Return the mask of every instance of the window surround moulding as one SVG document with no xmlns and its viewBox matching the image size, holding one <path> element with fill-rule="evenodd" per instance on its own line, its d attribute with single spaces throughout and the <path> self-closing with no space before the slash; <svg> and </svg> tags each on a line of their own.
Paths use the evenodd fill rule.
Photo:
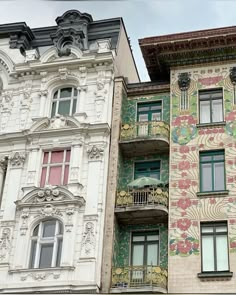
<svg viewBox="0 0 236 295">
<path fill-rule="evenodd" d="M 219 127 L 224 126 L 226 125 L 226 121 L 223 121 L 221 122 L 201 123 L 196 124 L 196 127 L 200 129 L 201 128 L 212 128 L 216 127 L 215 128 Z"/>
<path fill-rule="evenodd" d="M 201 197 L 205 198 L 210 197 L 223 197 L 228 195 L 229 194 L 229 190 L 222 190 L 220 191 L 216 191 L 202 192 L 198 192 L 196 193 L 197 197 Z"/>
<path fill-rule="evenodd" d="M 61 266 L 59 267 L 42 268 L 22 268 L 10 269 L 9 268 L 8 273 L 12 274 L 15 273 L 20 273 L 37 272 L 42 272 L 57 271 L 61 271 L 65 270 L 66 271 L 75 270 L 75 266 Z"/>
</svg>

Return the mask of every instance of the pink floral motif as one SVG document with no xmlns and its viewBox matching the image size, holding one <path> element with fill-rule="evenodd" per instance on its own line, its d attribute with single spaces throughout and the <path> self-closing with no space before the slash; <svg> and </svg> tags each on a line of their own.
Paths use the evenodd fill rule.
<svg viewBox="0 0 236 295">
<path fill-rule="evenodd" d="M 233 177 L 229 177 L 228 179 L 228 183 L 233 183 L 234 181 Z"/>
<path fill-rule="evenodd" d="M 188 229 L 191 225 L 191 221 L 189 219 L 185 218 L 181 219 L 180 218 L 177 222 L 177 227 L 182 230 L 184 231 L 188 230 Z"/>
<path fill-rule="evenodd" d="M 182 213 L 181 211 L 181 216 L 183 217 L 188 214 L 184 211 Z"/>
<path fill-rule="evenodd" d="M 190 199 L 188 198 L 182 198 L 178 200 L 177 205 L 178 207 L 184 210 L 191 206 L 191 204 L 192 204 Z"/>
<path fill-rule="evenodd" d="M 179 170 L 186 170 L 190 169 L 190 162 L 188 161 L 183 161 L 179 163 L 179 168 L 178 166 Z"/>
<path fill-rule="evenodd" d="M 196 163 L 192 163 L 191 166 L 192 168 L 196 168 L 197 166 L 197 164 Z"/>
<path fill-rule="evenodd" d="M 187 192 L 186 191 L 182 191 L 181 194 L 184 198 L 187 194 Z"/>
<path fill-rule="evenodd" d="M 181 174 L 181 178 L 182 176 L 183 178 L 187 176 L 187 173 L 186 172 L 182 172 Z"/>
<path fill-rule="evenodd" d="M 189 147 L 187 146 L 181 146 L 179 150 L 180 153 L 188 153 L 189 151 Z"/>
<path fill-rule="evenodd" d="M 235 121 L 236 115 L 236 111 L 233 111 L 229 113 L 225 118 L 226 121 Z"/>
<path fill-rule="evenodd" d="M 233 198 L 229 198 L 228 201 L 229 203 L 233 203 Z"/>
<path fill-rule="evenodd" d="M 236 248 L 236 241 L 232 242 L 230 242 L 230 248 Z"/>
<path fill-rule="evenodd" d="M 210 200 L 210 204 L 215 204 L 216 202 L 217 201 L 213 198 L 210 198 L 209 202 Z"/>
<path fill-rule="evenodd" d="M 180 189 L 188 189 L 189 188 L 191 184 L 191 180 L 187 179 L 183 179 L 179 180 L 179 181 L 178 185 Z"/>
<path fill-rule="evenodd" d="M 197 221 L 193 221 L 192 224 L 194 226 L 198 226 L 198 222 Z"/>
<path fill-rule="evenodd" d="M 229 165 L 233 165 L 233 161 L 232 160 L 228 160 L 227 163 Z"/>
<path fill-rule="evenodd" d="M 182 240 L 184 241 L 178 241 L 177 244 L 177 249 L 180 253 L 187 254 L 192 248 L 192 244 L 191 242 L 187 240 Z"/>
<path fill-rule="evenodd" d="M 172 169 L 177 169 L 177 165 L 172 165 L 172 167 L 171 165 Z"/>
<path fill-rule="evenodd" d="M 191 151 L 195 151 L 196 149 L 196 147 L 191 147 Z"/>
<path fill-rule="evenodd" d="M 204 148 L 204 144 L 200 144 L 199 146 L 200 150 L 202 148 Z"/>
<path fill-rule="evenodd" d="M 186 237 L 187 239 L 187 235 L 188 234 L 185 233 L 181 234 L 181 237 L 185 239 Z"/>
<path fill-rule="evenodd" d="M 177 246 L 176 244 L 171 244 L 170 246 L 170 250 L 173 251 L 175 251 Z"/>
<path fill-rule="evenodd" d="M 198 200 L 192 200 L 192 205 L 198 205 Z"/>
<path fill-rule="evenodd" d="M 216 77 L 212 77 L 200 78 L 199 81 L 202 85 L 208 86 L 210 85 L 219 83 L 219 81 L 220 81 L 224 78 L 221 76 L 214 76 Z"/>
<path fill-rule="evenodd" d="M 209 140 L 209 141 L 213 141 L 214 139 L 214 137 L 210 137 Z"/>
<path fill-rule="evenodd" d="M 194 117 L 190 115 L 185 115 L 187 116 L 180 116 L 176 118 L 173 122 L 173 126 L 189 125 L 195 125 L 197 122 L 196 118 L 195 120 Z"/>
<path fill-rule="evenodd" d="M 230 219 L 229 222 L 231 224 L 235 224 L 236 222 L 236 220 L 234 219 Z"/>
</svg>

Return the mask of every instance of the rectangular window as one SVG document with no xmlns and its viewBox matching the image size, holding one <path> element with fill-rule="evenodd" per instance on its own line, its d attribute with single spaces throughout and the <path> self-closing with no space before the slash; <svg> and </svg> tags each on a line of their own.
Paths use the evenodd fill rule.
<svg viewBox="0 0 236 295">
<path fill-rule="evenodd" d="M 228 239 L 227 222 L 223 222 L 219 223 L 201 223 L 201 233 L 202 255 L 202 272 L 212 272 L 229 271 L 228 252 Z"/>
<path fill-rule="evenodd" d="M 158 231 L 155 231 L 151 232 L 145 232 L 133 233 L 132 238 L 132 266 L 145 266 L 158 265 L 159 263 L 159 233 Z"/>
<path fill-rule="evenodd" d="M 41 179 L 40 186 L 43 187 L 48 184 L 53 185 L 66 185 L 68 182 L 69 167 L 70 161 L 70 151 L 69 149 L 67 150 L 54 151 L 44 152 L 42 168 Z"/>
<path fill-rule="evenodd" d="M 200 111 L 200 123 L 207 123 L 222 122 L 223 120 L 223 90 L 221 89 L 214 89 L 212 90 L 203 90 L 199 91 L 199 101 L 200 107 L 199 105 Z"/>
<path fill-rule="evenodd" d="M 142 177 L 150 177 L 158 179 L 160 179 L 160 161 L 148 161 L 150 162 L 145 162 L 135 163 L 135 169 L 134 178 L 136 179 Z"/>
<path fill-rule="evenodd" d="M 162 120 L 162 105 L 161 101 L 157 101 L 159 102 L 143 103 L 139 103 L 138 106 L 138 120 L 139 122 L 154 121 L 158 121 Z"/>
<path fill-rule="evenodd" d="M 211 151 L 207 152 L 200 152 L 200 191 L 203 192 L 218 191 L 225 190 L 225 160 L 224 151 Z"/>
</svg>

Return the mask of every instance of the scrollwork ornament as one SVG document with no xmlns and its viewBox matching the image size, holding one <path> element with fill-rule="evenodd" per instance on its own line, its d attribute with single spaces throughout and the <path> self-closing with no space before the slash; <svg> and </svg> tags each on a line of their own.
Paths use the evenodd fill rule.
<svg viewBox="0 0 236 295">
<path fill-rule="evenodd" d="M 85 230 L 84 230 L 82 242 L 81 247 L 82 247 L 81 252 L 82 256 L 88 257 L 89 255 L 90 257 L 94 255 L 94 253 L 96 242 L 95 230 L 93 222 L 87 222 L 85 225 Z"/>
<path fill-rule="evenodd" d="M 9 157 L 9 161 L 11 165 L 11 166 L 15 167 L 19 167 L 23 166 L 24 163 L 26 158 L 26 153 L 24 152 L 12 152 L 12 153 Z"/>
<path fill-rule="evenodd" d="M 104 149 L 96 146 L 95 145 L 93 146 L 87 150 L 87 152 L 89 159 L 94 160 L 100 159 L 102 156 L 104 152 Z"/>
<path fill-rule="evenodd" d="M 46 187 L 38 192 L 36 197 L 36 201 L 38 202 L 42 202 L 59 201 L 63 199 L 63 198 L 60 194 L 58 189 L 57 189 L 50 187 Z"/>
</svg>

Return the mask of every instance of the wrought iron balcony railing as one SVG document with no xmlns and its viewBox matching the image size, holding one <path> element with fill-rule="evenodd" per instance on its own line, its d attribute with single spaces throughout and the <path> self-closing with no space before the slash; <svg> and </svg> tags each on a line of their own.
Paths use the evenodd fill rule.
<svg viewBox="0 0 236 295">
<path fill-rule="evenodd" d="M 127 191 L 128 192 L 124 191 L 117 192 L 116 207 L 142 206 L 149 205 L 160 205 L 164 206 L 168 209 L 168 189 L 164 187 L 149 187 L 147 188 L 134 189 L 130 189 Z"/>
<path fill-rule="evenodd" d="M 163 269 L 158 266 L 153 266 L 133 266 L 117 267 L 112 269 L 112 288 L 130 288 L 153 287 L 157 287 L 162 288 L 166 290 L 167 288 L 167 270 Z"/>
<path fill-rule="evenodd" d="M 122 124 L 121 131 L 120 140 L 122 141 L 135 139 L 140 138 L 159 138 L 163 139 L 168 142 L 169 142 L 169 124 L 163 121 L 146 121 L 144 122 L 137 122 L 129 124 Z"/>
</svg>

